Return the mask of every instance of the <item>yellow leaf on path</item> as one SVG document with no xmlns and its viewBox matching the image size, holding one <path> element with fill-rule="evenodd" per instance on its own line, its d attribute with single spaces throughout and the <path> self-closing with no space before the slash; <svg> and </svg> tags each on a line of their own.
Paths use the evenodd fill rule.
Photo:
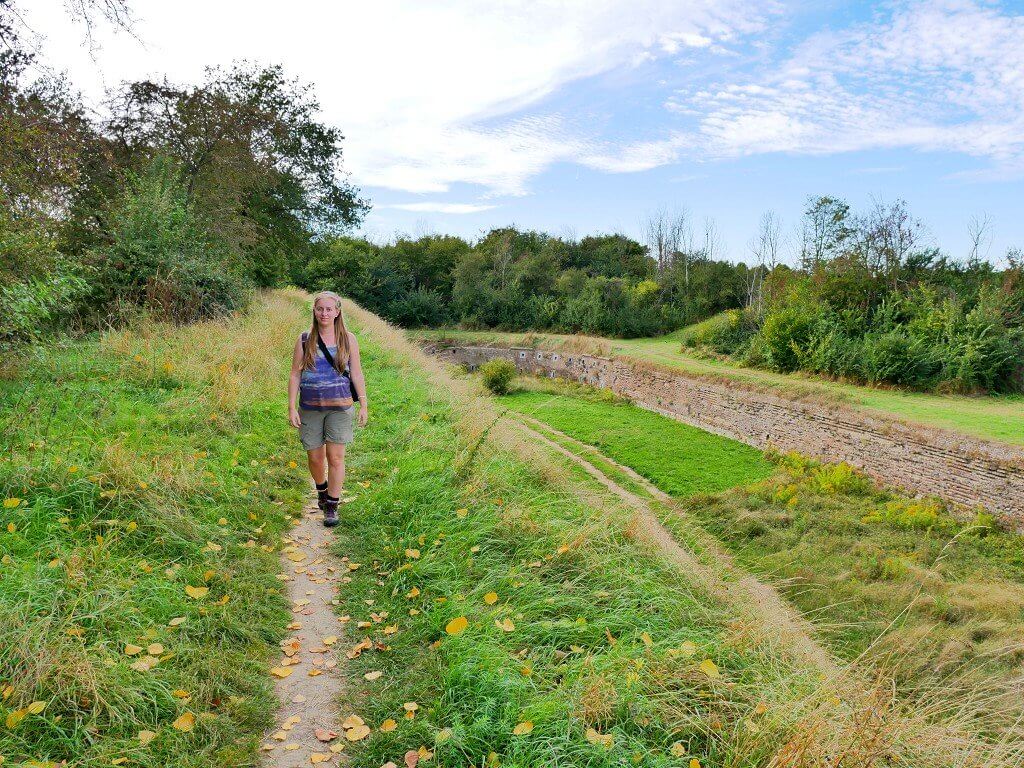
<svg viewBox="0 0 1024 768">
<path fill-rule="evenodd" d="M 710 659 L 704 659 L 699 666 L 700 671 L 702 672 L 710 678 L 718 678 L 720 675 L 717 665 Z"/>
<path fill-rule="evenodd" d="M 141 744 L 146 745 L 152 741 L 157 735 L 155 732 L 148 730 L 143 730 L 138 733 L 138 739 Z"/>
<path fill-rule="evenodd" d="M 322 763 L 330 760 L 331 756 L 329 753 L 322 753 L 314 752 L 310 754 L 310 763 L 315 764 Z"/>
<path fill-rule="evenodd" d="M 346 739 L 353 742 L 361 740 L 370 734 L 370 728 L 364 725 L 359 725 L 347 730 L 345 734 Z"/>
<path fill-rule="evenodd" d="M 187 585 L 184 590 L 188 596 L 194 599 L 200 599 L 206 596 L 209 592 L 209 588 L 204 586 L 197 586 Z"/>
<path fill-rule="evenodd" d="M 513 735 L 524 735 L 530 733 L 533 729 L 533 725 L 532 721 L 523 721 L 516 725 L 513 730 Z"/>
<path fill-rule="evenodd" d="M 196 717 L 190 712 L 185 712 L 172 723 L 172 727 L 179 731 L 188 732 L 193 730 Z"/>
<path fill-rule="evenodd" d="M 159 643 L 152 643 L 147 647 L 147 652 L 152 655 L 157 656 L 161 655 L 164 651 L 164 646 Z"/>
<path fill-rule="evenodd" d="M 319 676 L 323 674 L 323 670 L 315 669 L 315 668 L 309 670 L 308 675 L 310 677 L 314 677 Z"/>
<path fill-rule="evenodd" d="M 499 600 L 497 593 L 492 591 L 485 594 L 483 599 L 486 604 L 491 605 L 495 604 Z"/>
<path fill-rule="evenodd" d="M 130 655 L 128 656 L 136 655 L 142 652 L 144 649 L 140 646 L 132 644 L 126 644 L 124 650 L 125 655 Z"/>
<path fill-rule="evenodd" d="M 271 675 L 279 679 L 283 679 L 291 675 L 294 670 L 290 668 L 286 667 L 275 667 L 270 670 Z"/>
<path fill-rule="evenodd" d="M 343 729 L 347 729 L 362 725 L 365 725 L 365 721 L 360 717 L 358 715 L 352 714 L 345 719 L 342 724 Z"/>
<path fill-rule="evenodd" d="M 397 727 L 397 722 L 393 719 L 388 718 L 380 726 L 379 730 L 382 732 L 389 732 L 394 731 Z"/>
<path fill-rule="evenodd" d="M 323 645 L 329 646 L 335 644 L 338 640 L 337 636 L 331 636 L 322 638 Z"/>
<path fill-rule="evenodd" d="M 33 701 L 25 710 L 30 714 L 38 714 L 42 712 L 45 708 L 47 706 L 47 702 L 41 701 Z"/>
<path fill-rule="evenodd" d="M 446 632 L 451 635 L 456 635 L 464 631 L 468 625 L 468 619 L 464 616 L 460 616 L 450 621 L 446 626 Z"/>
</svg>

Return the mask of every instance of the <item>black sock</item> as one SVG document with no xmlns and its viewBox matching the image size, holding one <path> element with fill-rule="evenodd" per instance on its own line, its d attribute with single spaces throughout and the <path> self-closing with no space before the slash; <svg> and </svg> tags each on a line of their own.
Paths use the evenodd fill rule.
<svg viewBox="0 0 1024 768">
<path fill-rule="evenodd" d="M 318 499 L 321 503 L 325 500 L 327 496 L 328 482 L 324 481 L 323 483 L 319 483 L 315 486 L 317 491 Z"/>
</svg>

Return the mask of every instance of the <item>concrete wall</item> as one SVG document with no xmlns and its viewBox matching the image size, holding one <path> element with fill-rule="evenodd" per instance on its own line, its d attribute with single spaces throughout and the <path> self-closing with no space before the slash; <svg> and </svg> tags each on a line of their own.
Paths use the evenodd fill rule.
<svg viewBox="0 0 1024 768">
<path fill-rule="evenodd" d="M 490 359 L 504 358 L 514 362 L 520 371 L 536 375 L 561 377 L 613 390 L 640 405 L 700 428 L 764 449 L 793 450 L 825 462 L 848 462 L 883 484 L 899 487 L 914 494 L 935 495 L 968 507 L 981 505 L 1018 530 L 1024 530 L 1024 449 L 872 416 L 849 408 L 793 399 L 752 389 L 732 382 L 678 372 L 671 372 L 634 363 L 583 354 L 526 348 L 436 346 L 428 350 L 448 362 L 473 368 Z"/>
</svg>

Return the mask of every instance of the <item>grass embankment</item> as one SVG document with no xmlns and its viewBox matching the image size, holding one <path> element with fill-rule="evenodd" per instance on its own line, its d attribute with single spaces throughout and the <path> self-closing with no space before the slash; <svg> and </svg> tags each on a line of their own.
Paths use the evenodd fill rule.
<svg viewBox="0 0 1024 768">
<path fill-rule="evenodd" d="M 803 374 L 785 374 L 743 367 L 731 362 L 697 356 L 681 350 L 681 339 L 687 328 L 662 337 L 633 339 L 618 339 L 539 333 L 511 333 L 439 329 L 414 332 L 417 338 L 453 339 L 460 342 L 565 349 L 607 356 L 615 356 L 653 363 L 689 373 L 727 378 L 756 388 L 774 390 L 784 395 L 800 397 L 813 396 L 840 403 L 882 416 L 924 426 L 949 430 L 981 438 L 1024 446 L 1024 395 L 978 397 L 930 394 L 869 387 L 832 381 Z"/>
<path fill-rule="evenodd" d="M 374 420 L 355 448 L 363 487 L 345 508 L 337 553 L 350 558 L 351 578 L 341 595 L 352 687 L 345 710 L 368 724 L 371 736 L 352 748 L 353 765 L 376 767 L 415 749 L 443 766 L 642 765 L 768 766 L 823 766 L 840 755 L 844 765 L 896 764 L 937 767 L 955 759 L 935 731 L 891 705 L 883 686 L 865 709 L 864 697 L 823 684 L 820 670 L 805 668 L 730 605 L 727 596 L 712 596 L 645 541 L 633 514 L 576 467 L 521 437 L 485 403 L 409 349 L 401 336 L 373 318 L 362 316 L 362 349 L 374 394 Z M 1011 765 L 980 757 L 980 765 Z"/>
<path fill-rule="evenodd" d="M 297 510 L 306 491 L 303 467 L 295 467 L 294 436 L 284 417 L 288 354 L 295 329 L 306 320 L 305 299 L 298 294 L 278 293 L 260 298 L 242 317 L 183 328 L 157 327 L 106 335 L 102 340 L 43 348 L 0 383 L 0 425 L 5 454 L 0 459 L 0 552 L 0 761 L 38 765 L 179 767 L 258 764 L 257 742 L 275 706 L 265 664 L 290 615 L 279 593 L 277 547 L 290 512 Z"/>
<path fill-rule="evenodd" d="M 661 510 L 667 526 L 685 534 L 673 521 L 681 511 L 721 541 L 743 567 L 772 583 L 820 629 L 819 635 L 837 656 L 853 661 L 863 654 L 869 663 L 895 677 L 910 698 L 959 701 L 975 696 L 988 724 L 1020 736 L 1020 704 L 1012 692 L 1024 659 L 1024 537 L 995 529 L 984 515 L 974 523 L 957 522 L 938 500 L 915 500 L 878 488 L 846 466 L 821 466 L 794 456 L 780 457 L 772 477 L 718 494 L 690 494 L 677 466 L 665 460 L 666 451 L 687 452 L 679 445 L 693 440 L 691 427 L 634 407 L 608 403 L 606 393 L 561 382 L 526 379 L 533 391 L 502 397 L 500 401 L 600 450 L 608 457 L 635 470 L 681 501 L 681 507 Z M 715 474 L 721 460 L 714 460 L 695 471 Z M 657 439 L 630 439 L 629 423 L 639 436 L 656 435 Z"/>
</svg>

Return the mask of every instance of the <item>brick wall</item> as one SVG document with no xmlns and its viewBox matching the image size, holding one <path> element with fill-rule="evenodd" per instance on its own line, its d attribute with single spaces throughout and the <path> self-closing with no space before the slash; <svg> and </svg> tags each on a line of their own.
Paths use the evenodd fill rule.
<svg viewBox="0 0 1024 768">
<path fill-rule="evenodd" d="M 473 368 L 485 361 L 499 357 L 511 360 L 521 372 L 566 378 L 609 389 L 642 406 L 700 428 L 762 448 L 772 447 L 782 451 L 793 450 L 825 462 L 846 461 L 880 482 L 922 495 L 934 494 L 967 507 L 982 505 L 1011 527 L 1024 531 L 1024 449 L 877 417 L 841 406 L 787 398 L 722 380 L 659 369 L 632 362 L 575 353 L 522 348 L 436 346 L 428 350 L 447 361 Z"/>
</svg>

